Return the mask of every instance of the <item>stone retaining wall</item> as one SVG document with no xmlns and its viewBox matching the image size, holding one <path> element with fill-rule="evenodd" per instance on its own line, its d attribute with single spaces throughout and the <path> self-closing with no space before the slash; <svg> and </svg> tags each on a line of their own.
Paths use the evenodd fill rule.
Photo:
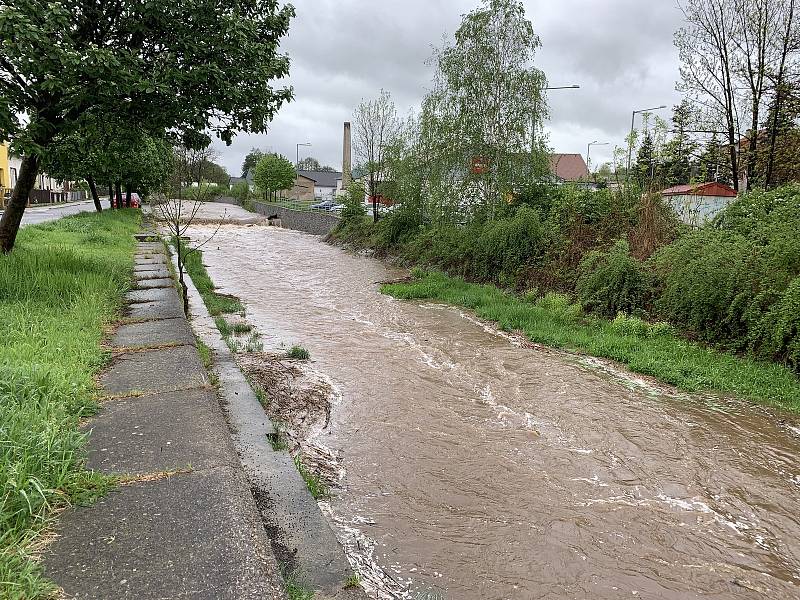
<svg viewBox="0 0 800 600">
<path fill-rule="evenodd" d="M 331 213 L 293 210 L 279 205 L 255 201 L 253 205 L 255 212 L 268 217 L 277 216 L 281 221 L 282 227 L 317 235 L 326 235 L 339 223 L 339 217 Z M 219 197 L 217 202 L 242 206 L 242 202 L 230 197 Z"/>
</svg>

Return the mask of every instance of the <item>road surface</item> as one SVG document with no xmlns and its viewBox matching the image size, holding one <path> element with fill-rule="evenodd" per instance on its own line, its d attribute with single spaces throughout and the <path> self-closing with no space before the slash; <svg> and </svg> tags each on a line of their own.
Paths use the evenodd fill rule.
<svg viewBox="0 0 800 600">
<path fill-rule="evenodd" d="M 27 207 L 22 220 L 22 226 L 27 225 L 38 224 L 56 220 L 66 216 L 86 212 L 95 211 L 93 201 L 88 200 L 80 202 L 61 205 L 39 206 Z M 108 208 L 108 201 L 101 201 L 103 208 Z M 0 210 L 0 216 L 4 211 Z"/>
</svg>

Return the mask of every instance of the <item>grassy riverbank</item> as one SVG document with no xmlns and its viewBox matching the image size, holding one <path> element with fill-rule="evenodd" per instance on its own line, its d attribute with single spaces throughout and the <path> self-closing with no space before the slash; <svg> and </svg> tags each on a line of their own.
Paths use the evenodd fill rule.
<svg viewBox="0 0 800 600">
<path fill-rule="evenodd" d="M 68 217 L 52 223 L 21 229 L 14 252 L 0 258 L 0 443 L 0 481 L 3 491 L 0 501 L 0 597 L 10 599 L 48 597 L 52 590 L 32 558 L 42 540 L 41 534 L 62 507 L 92 501 L 107 489 L 111 480 L 83 469 L 85 436 L 79 431 L 79 420 L 95 411 L 96 388 L 92 378 L 109 358 L 100 346 L 104 327 L 114 320 L 130 281 L 135 243 L 132 234 L 138 229 L 139 213 L 124 210 Z"/>
<path fill-rule="evenodd" d="M 666 324 L 651 325 L 637 319 L 621 317 L 611 321 L 583 314 L 578 304 L 571 304 L 565 296 L 550 294 L 528 301 L 518 296 L 504 292 L 495 286 L 475 284 L 434 272 L 420 275 L 414 281 L 383 285 L 382 292 L 403 299 L 432 299 L 474 310 L 480 318 L 497 323 L 503 330 L 520 330 L 532 341 L 554 347 L 618 361 L 635 372 L 651 376 L 687 391 L 713 391 L 780 406 L 800 412 L 800 379 L 790 370 L 777 364 L 742 358 L 703 347 L 675 336 Z"/>
</svg>

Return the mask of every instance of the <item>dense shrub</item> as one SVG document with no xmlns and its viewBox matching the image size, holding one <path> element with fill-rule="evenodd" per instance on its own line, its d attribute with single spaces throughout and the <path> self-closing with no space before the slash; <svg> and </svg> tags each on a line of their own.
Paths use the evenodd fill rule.
<svg viewBox="0 0 800 600">
<path fill-rule="evenodd" d="M 244 182 L 239 182 L 232 186 L 230 191 L 230 195 L 241 202 L 243 202 L 249 198 L 250 192 L 250 188 L 248 183 Z"/>
<path fill-rule="evenodd" d="M 643 264 L 631 256 L 627 241 L 619 240 L 607 251 L 591 251 L 580 265 L 577 287 L 578 295 L 586 309 L 610 318 L 620 312 L 629 313 L 638 313 L 643 312 L 649 300 L 652 291 L 651 276 Z"/>
<path fill-rule="evenodd" d="M 742 351 L 748 350 L 766 358 L 773 358 L 797 366 L 797 322 L 792 311 L 796 310 L 798 293 L 796 280 L 800 269 L 800 187 L 792 186 L 770 191 L 743 194 L 716 219 L 713 225 L 686 235 L 659 251 L 651 260 L 660 282 L 661 294 L 655 305 L 659 314 L 682 327 L 696 332 L 700 338 Z"/>
<path fill-rule="evenodd" d="M 469 242 L 466 246 L 471 257 L 470 275 L 479 280 L 511 283 L 531 261 L 542 254 L 544 250 L 546 237 L 537 211 L 527 206 L 521 206 L 511 218 L 492 221 L 485 223 L 475 237 L 466 238 Z"/>
<path fill-rule="evenodd" d="M 391 213 L 379 220 L 376 226 L 376 234 L 375 239 L 376 245 L 379 250 L 385 250 L 408 241 L 418 234 L 420 229 L 421 221 L 417 212 L 405 209 L 402 206 Z"/>
</svg>

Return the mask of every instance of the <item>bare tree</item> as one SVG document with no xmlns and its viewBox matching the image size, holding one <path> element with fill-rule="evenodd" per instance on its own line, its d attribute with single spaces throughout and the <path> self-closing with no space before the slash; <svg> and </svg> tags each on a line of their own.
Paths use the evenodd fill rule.
<svg viewBox="0 0 800 600">
<path fill-rule="evenodd" d="M 756 162 L 757 158 L 761 109 L 768 83 L 767 75 L 775 56 L 771 51 L 774 46 L 770 38 L 775 29 L 778 11 L 778 3 L 774 0 L 734 0 L 734 12 L 737 22 L 737 28 L 733 39 L 737 49 L 736 64 L 736 71 L 743 81 L 749 97 L 750 127 L 747 133 L 746 172 L 746 189 L 750 189 L 756 176 Z"/>
<path fill-rule="evenodd" d="M 212 234 L 200 244 L 191 247 L 185 243 L 185 234 L 196 218 L 203 201 L 196 196 L 192 199 L 186 199 L 185 188 L 186 182 L 202 181 L 204 158 L 210 160 L 211 153 L 203 150 L 195 150 L 180 146 L 174 150 L 174 166 L 172 178 L 164 188 L 161 199 L 153 204 L 153 212 L 158 221 L 167 229 L 177 254 L 178 274 L 183 304 L 184 312 L 188 317 L 189 311 L 188 289 L 184 278 L 186 258 L 212 240 L 224 221 L 225 213 Z"/>
<path fill-rule="evenodd" d="M 355 112 L 354 141 L 354 152 L 358 161 L 366 168 L 368 179 L 368 192 L 373 202 L 373 218 L 377 223 L 378 217 L 378 186 L 386 177 L 387 150 L 391 143 L 396 140 L 400 130 L 400 122 L 397 115 L 397 110 L 389 92 L 382 89 L 379 96 L 372 100 L 362 100 Z"/>
<path fill-rule="evenodd" d="M 737 154 L 739 132 L 737 104 L 738 91 L 735 76 L 737 46 L 734 38 L 739 22 L 736 12 L 735 0 L 689 0 L 681 7 L 687 23 L 675 34 L 675 44 L 679 50 L 681 82 L 678 87 L 703 107 L 715 126 L 722 127 L 727 137 L 729 158 L 734 188 L 738 190 L 739 176 Z"/>
<path fill-rule="evenodd" d="M 800 38 L 798 34 L 795 13 L 795 0 L 775 0 L 778 4 L 778 27 L 781 35 L 775 37 L 777 49 L 777 70 L 772 75 L 771 79 L 773 84 L 774 94 L 771 118 L 769 125 L 769 145 L 766 171 L 764 184 L 767 189 L 771 186 L 775 161 L 777 134 L 781 110 L 786 97 L 787 77 L 792 61 L 793 56 L 800 50 Z"/>
</svg>

